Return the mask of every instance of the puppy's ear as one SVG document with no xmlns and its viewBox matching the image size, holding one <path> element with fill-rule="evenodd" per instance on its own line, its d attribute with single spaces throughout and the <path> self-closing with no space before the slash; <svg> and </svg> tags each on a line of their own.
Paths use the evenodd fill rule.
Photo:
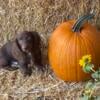
<svg viewBox="0 0 100 100">
<path fill-rule="evenodd" d="M 17 38 L 16 37 L 15 41 L 18 48 L 22 51 L 22 50 Z"/>
<path fill-rule="evenodd" d="M 38 32 L 34 31 L 32 32 L 34 43 L 38 44 L 36 43 L 40 43 L 41 39 Z"/>
</svg>

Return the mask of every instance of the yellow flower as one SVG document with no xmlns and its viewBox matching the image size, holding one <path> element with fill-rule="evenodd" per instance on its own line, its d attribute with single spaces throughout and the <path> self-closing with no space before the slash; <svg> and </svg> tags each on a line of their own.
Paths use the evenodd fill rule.
<svg viewBox="0 0 100 100">
<path fill-rule="evenodd" d="M 82 57 L 83 58 L 79 60 L 79 65 L 84 67 L 85 65 L 91 62 L 91 55 L 86 55 Z"/>
</svg>

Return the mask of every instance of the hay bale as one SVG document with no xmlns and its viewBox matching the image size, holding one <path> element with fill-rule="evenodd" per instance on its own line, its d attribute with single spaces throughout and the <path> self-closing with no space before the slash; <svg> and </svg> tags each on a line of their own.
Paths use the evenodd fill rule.
<svg viewBox="0 0 100 100">
<path fill-rule="evenodd" d="M 51 33 L 59 23 L 64 22 L 62 21 L 67 20 L 73 18 L 75 19 L 82 15 L 92 11 L 92 10 L 96 12 L 96 13 L 95 17 L 93 21 L 97 26 L 100 22 L 99 18 L 100 16 L 100 9 L 99 11 L 100 5 L 100 0 L 77 0 L 56 0 L 11 0 L 5 1 L 7 0 L 1 0 L 0 3 L 0 23 L 1 27 L 0 32 L 2 35 L 7 34 L 14 34 L 17 32 L 24 30 L 35 30 L 39 32 L 46 38 L 47 38 L 47 35 L 51 34 Z"/>
<path fill-rule="evenodd" d="M 7 41 L 8 39 L 12 39 L 18 31 L 19 32 L 25 30 L 34 30 L 39 32 L 44 43 L 43 47 L 45 52 L 45 56 L 44 59 L 48 58 L 47 57 L 47 50 L 48 38 L 56 27 L 62 22 L 66 20 L 74 18 L 75 19 L 82 15 L 92 11 L 96 11 L 95 18 L 91 21 L 98 27 L 100 27 L 100 0 L 0 0 L 0 45 L 1 45 Z M 44 99 L 49 100 L 55 99 L 60 100 L 58 99 L 63 100 L 67 99 L 70 100 L 72 99 L 79 98 L 80 94 L 81 94 L 84 83 L 69 83 L 65 84 L 65 83 L 58 79 L 48 70 L 43 74 L 44 73 L 38 73 L 37 71 L 33 72 L 33 75 L 29 78 L 23 79 L 23 78 L 18 71 L 11 72 L 5 71 L 0 70 L 0 93 L 3 94 L 8 94 L 8 99 L 23 100 L 40 100 Z M 76 93 L 77 90 L 77 95 Z"/>
</svg>

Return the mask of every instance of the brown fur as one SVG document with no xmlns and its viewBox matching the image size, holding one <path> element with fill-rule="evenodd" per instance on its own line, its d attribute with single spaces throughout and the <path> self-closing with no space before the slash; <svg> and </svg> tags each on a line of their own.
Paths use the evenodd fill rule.
<svg viewBox="0 0 100 100">
<path fill-rule="evenodd" d="M 37 32 L 24 31 L 24 32 L 17 34 L 16 39 L 13 41 L 7 41 L 9 42 L 5 44 L 0 50 L 0 67 L 8 70 L 15 70 L 19 68 L 21 71 L 25 76 L 27 75 L 31 75 L 32 71 L 31 67 L 30 67 L 27 65 L 31 63 L 31 61 L 34 62 L 35 65 L 40 69 L 44 68 L 41 66 L 43 66 L 42 64 L 41 53 L 40 44 L 41 40 Z M 17 62 L 19 66 L 20 67 L 16 66 L 17 67 L 13 66 L 12 66 L 14 62 Z"/>
</svg>

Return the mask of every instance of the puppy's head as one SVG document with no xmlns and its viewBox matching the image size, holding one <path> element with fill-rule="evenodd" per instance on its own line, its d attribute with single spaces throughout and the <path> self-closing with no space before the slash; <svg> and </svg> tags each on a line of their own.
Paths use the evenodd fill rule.
<svg viewBox="0 0 100 100">
<path fill-rule="evenodd" d="M 39 33 L 35 32 L 29 31 L 23 31 L 25 32 L 18 33 L 16 37 L 16 39 L 20 47 L 23 52 L 31 52 L 29 51 L 33 49 L 31 48 L 34 48 L 35 43 L 37 40 L 36 39 L 36 35 Z"/>
</svg>

